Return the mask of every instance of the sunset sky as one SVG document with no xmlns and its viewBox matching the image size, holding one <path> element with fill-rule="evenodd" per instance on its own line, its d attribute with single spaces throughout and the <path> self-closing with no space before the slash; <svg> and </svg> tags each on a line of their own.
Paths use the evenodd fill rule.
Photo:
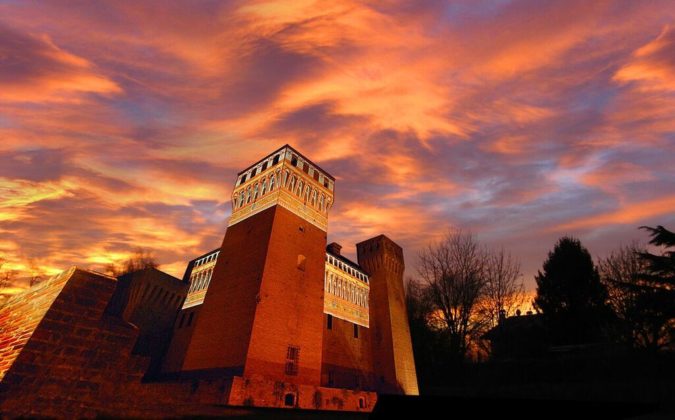
<svg viewBox="0 0 675 420">
<path fill-rule="evenodd" d="M 237 172 L 285 143 L 291 144 L 336 177 L 336 201 L 329 217 L 328 241 L 340 241 L 347 256 L 354 256 L 354 243 L 383 232 L 404 247 L 408 274 L 414 277 L 417 251 L 452 227 L 474 232 L 483 244 L 504 248 L 521 260 L 526 288 L 534 289 L 534 275 L 558 237 L 565 234 L 577 235 L 596 258 L 633 239 L 647 240 L 640 224 L 675 226 L 675 8 L 672 1 L 378 1 L 370 3 L 293 1 L 289 2 L 52 2 L 0 1 L 0 252 L 10 269 L 54 273 L 73 265 L 96 269 L 109 262 L 124 260 L 137 245 L 153 250 L 164 270 L 181 276 L 187 260 L 220 245 L 230 213 L 230 195 Z"/>
</svg>

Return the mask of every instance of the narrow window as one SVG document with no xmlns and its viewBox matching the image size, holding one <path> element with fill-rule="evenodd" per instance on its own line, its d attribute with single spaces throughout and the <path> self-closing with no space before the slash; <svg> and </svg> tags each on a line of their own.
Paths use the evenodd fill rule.
<svg viewBox="0 0 675 420">
<path fill-rule="evenodd" d="M 365 409 L 365 399 L 362 397 L 360 397 L 359 400 L 359 408 L 363 409 L 364 407 Z"/>
<path fill-rule="evenodd" d="M 302 271 L 305 271 L 306 262 L 306 258 L 304 255 L 300 254 L 297 259 L 297 268 Z"/>
<path fill-rule="evenodd" d="M 241 180 L 240 184 L 244 184 L 242 183 L 246 182 L 247 178 L 247 174 L 244 174 L 241 179 Z"/>
<path fill-rule="evenodd" d="M 354 338 L 359 338 L 359 328 L 357 324 L 354 324 Z"/>
<path fill-rule="evenodd" d="M 285 368 L 285 373 L 288 375 L 297 375 L 298 371 L 298 367 L 299 357 L 300 348 L 295 346 L 288 346 L 287 351 L 286 363 Z"/>
<path fill-rule="evenodd" d="M 291 165 L 297 167 L 298 165 L 298 157 L 296 155 L 292 155 L 291 161 Z"/>
<path fill-rule="evenodd" d="M 333 322 L 333 316 L 329 314 L 327 314 L 327 328 L 328 330 L 332 330 Z"/>
<path fill-rule="evenodd" d="M 252 172 L 251 173 L 251 178 L 252 178 L 256 175 L 257 169 L 258 168 L 254 168 Z"/>
<path fill-rule="evenodd" d="M 274 165 L 278 164 L 280 159 L 280 155 L 276 155 L 273 160 L 273 165 Z"/>
<path fill-rule="evenodd" d="M 286 393 L 284 399 L 284 405 L 288 407 L 292 407 L 295 406 L 295 395 L 292 393 Z"/>
<path fill-rule="evenodd" d="M 273 174 L 270 179 L 269 190 L 272 191 L 274 189 L 275 185 L 275 177 Z"/>
<path fill-rule="evenodd" d="M 267 161 L 263 163 L 262 167 L 262 171 L 266 170 L 267 168 L 268 163 Z"/>
</svg>

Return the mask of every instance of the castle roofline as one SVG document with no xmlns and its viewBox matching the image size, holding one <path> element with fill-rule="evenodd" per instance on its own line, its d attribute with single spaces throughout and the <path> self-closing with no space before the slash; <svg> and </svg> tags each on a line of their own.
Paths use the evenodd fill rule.
<svg viewBox="0 0 675 420">
<path fill-rule="evenodd" d="M 315 167 L 323 173 L 327 177 L 333 181 L 336 179 L 325 170 L 296 149 L 288 144 L 286 144 L 279 148 L 265 156 L 265 157 L 258 160 L 254 163 L 237 173 L 238 177 L 251 169 L 256 166 L 262 161 L 268 159 L 274 155 L 287 148 Z"/>
<path fill-rule="evenodd" d="M 356 246 L 362 245 L 367 243 L 378 242 L 384 242 L 388 243 L 392 245 L 396 248 L 402 251 L 402 247 L 395 242 L 387 236 L 383 234 L 368 239 L 363 241 L 356 244 Z"/>
<path fill-rule="evenodd" d="M 203 254 L 190 260 L 189 262 L 195 261 L 213 254 L 221 250 L 221 248 L 219 247 L 215 249 L 214 249 L 211 251 Z"/>
<path fill-rule="evenodd" d="M 333 253 L 326 249 L 326 253 L 335 258 L 341 261 L 355 269 L 358 270 L 364 274 L 368 275 L 367 273 L 361 266 L 340 254 Z"/>
</svg>

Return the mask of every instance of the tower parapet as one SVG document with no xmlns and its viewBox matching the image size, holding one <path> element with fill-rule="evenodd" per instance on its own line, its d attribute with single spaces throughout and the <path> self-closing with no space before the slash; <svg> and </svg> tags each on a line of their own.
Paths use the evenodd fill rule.
<svg viewBox="0 0 675 420">
<path fill-rule="evenodd" d="M 232 197 L 233 212 L 228 226 L 231 226 L 249 217 L 275 205 L 279 205 L 285 208 L 323 230 L 327 231 L 327 216 L 333 202 L 335 179 L 317 165 L 307 159 L 289 145 L 285 145 L 248 168 L 239 172 Z"/>
</svg>

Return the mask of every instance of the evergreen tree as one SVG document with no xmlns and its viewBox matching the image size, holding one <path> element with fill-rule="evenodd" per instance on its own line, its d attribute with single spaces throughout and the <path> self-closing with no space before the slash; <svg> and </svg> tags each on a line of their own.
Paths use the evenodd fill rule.
<svg viewBox="0 0 675 420">
<path fill-rule="evenodd" d="M 656 285 L 671 289 L 675 288 L 675 251 L 665 251 L 660 255 L 656 255 L 646 252 L 639 253 L 641 257 L 648 265 L 648 269 L 645 277 Z M 659 225 L 655 229 L 644 225 L 640 228 L 650 232 L 651 239 L 649 243 L 656 246 L 662 246 L 666 248 L 675 247 L 675 233 L 672 232 Z"/>
<path fill-rule="evenodd" d="M 557 344 L 577 344 L 598 341 L 601 337 L 603 329 L 610 317 L 611 312 L 607 304 L 608 295 L 606 289 L 600 281 L 600 277 L 589 252 L 575 237 L 562 237 L 556 244 L 543 265 L 543 272 L 539 271 L 536 277 L 537 293 L 534 304 L 544 315 L 553 342 Z"/>
<path fill-rule="evenodd" d="M 656 246 L 662 246 L 666 249 L 659 255 L 646 252 L 638 252 L 639 256 L 643 261 L 646 267 L 637 281 L 623 285 L 637 296 L 635 308 L 635 317 L 642 329 L 638 339 L 638 344 L 650 350 L 655 351 L 667 346 L 672 340 L 672 333 L 675 328 L 675 251 L 666 250 L 675 247 L 675 234 L 659 225 L 655 228 L 644 226 L 640 228 L 650 232 L 651 239 L 649 243 Z"/>
</svg>

